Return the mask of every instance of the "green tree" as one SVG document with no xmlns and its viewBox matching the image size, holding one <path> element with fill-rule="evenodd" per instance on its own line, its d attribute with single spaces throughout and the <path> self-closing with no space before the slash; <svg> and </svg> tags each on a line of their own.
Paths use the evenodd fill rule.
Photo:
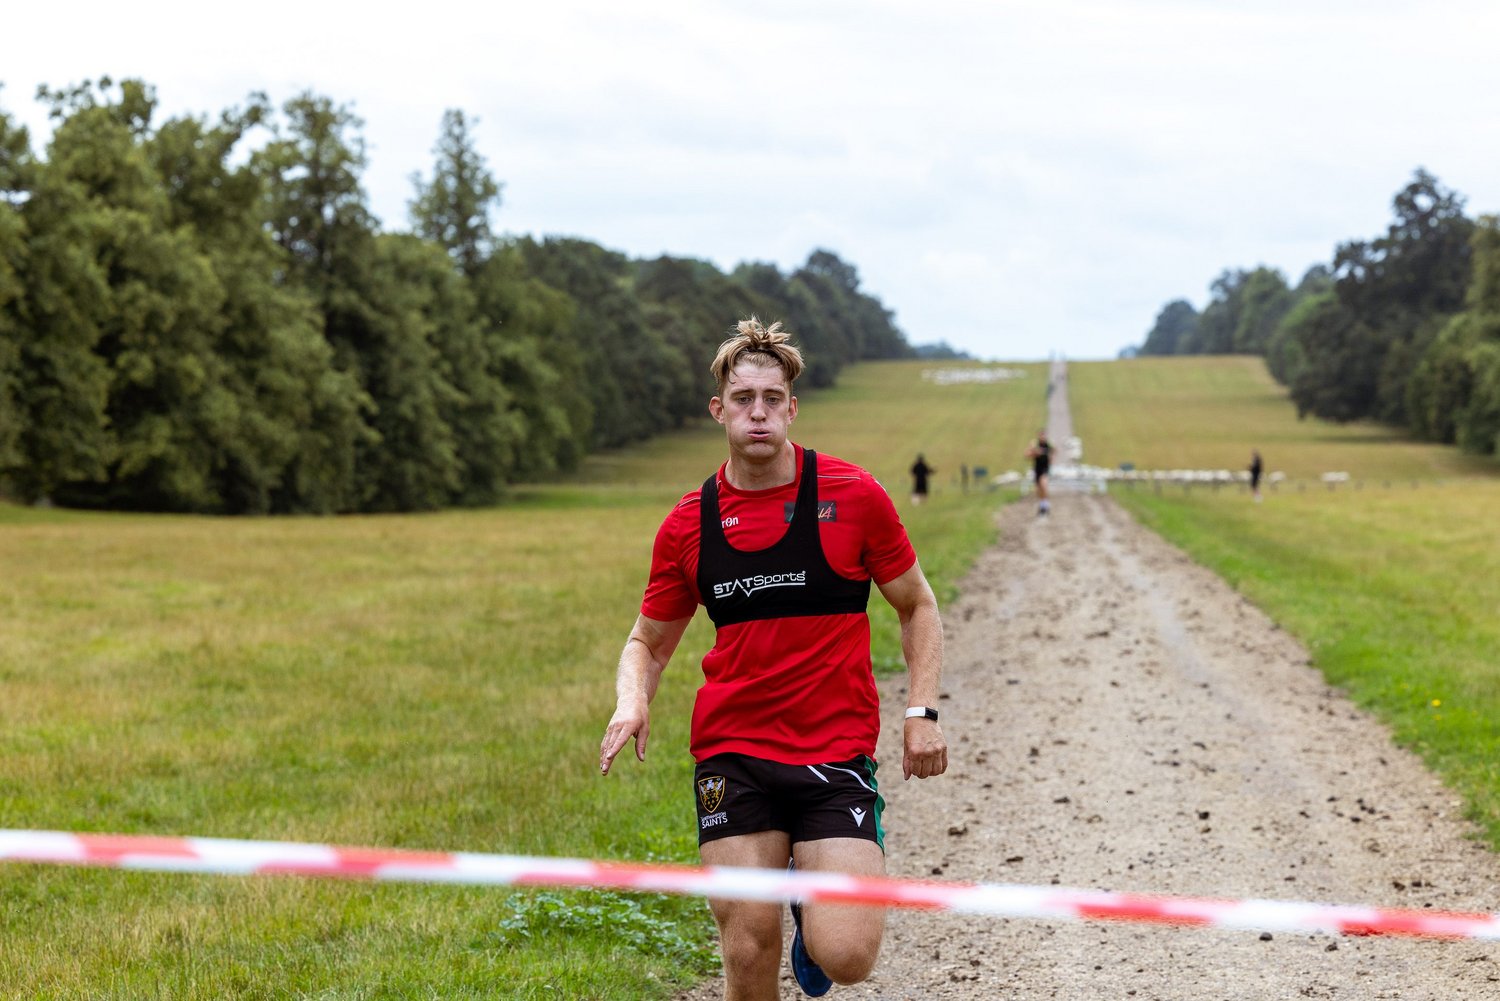
<svg viewBox="0 0 1500 1001">
<path fill-rule="evenodd" d="M 56 121 L 45 164 L 23 210 L 28 231 L 26 329 L 22 342 L 23 399 L 30 431 L 22 440 L 27 461 L 16 478 L 25 496 L 51 495 L 65 503 L 186 510 L 214 509 L 218 498 L 207 469 L 222 427 L 224 403 L 214 337 L 221 298 L 212 274 L 188 231 L 171 225 L 166 194 L 144 151 L 155 103 L 153 90 L 139 81 L 99 81 L 63 91 L 42 91 Z"/>
<path fill-rule="evenodd" d="M 521 250 L 515 245 L 498 248 L 482 265 L 473 282 L 479 312 L 491 337 L 493 363 L 511 402 L 511 411 L 523 433 L 509 462 L 513 478 L 535 477 L 575 467 L 588 450 L 592 435 L 594 409 L 584 377 L 584 355 L 575 338 L 577 307 L 572 298 L 530 274 Z"/>
<path fill-rule="evenodd" d="M 830 252 L 815 249 L 804 265 L 792 273 L 789 280 L 794 312 L 816 315 L 816 322 L 805 322 L 802 329 L 795 328 L 811 357 L 809 368 L 815 386 L 832 385 L 840 369 L 863 354 L 863 335 L 854 320 L 850 291 L 857 287 L 857 277 L 849 266 Z"/>
<path fill-rule="evenodd" d="M 1211 296 L 1192 330 L 1185 332 L 1178 342 L 1178 354 L 1225 354 L 1231 350 L 1236 322 L 1230 300 L 1234 290 L 1244 281 L 1245 272 L 1226 269 L 1210 284 Z"/>
<path fill-rule="evenodd" d="M 454 304 L 435 290 L 432 258 L 409 240 L 379 235 L 359 177 L 366 163 L 360 129 L 364 123 L 347 107 L 307 92 L 284 104 L 285 123 L 254 160 L 268 187 L 271 232 L 290 256 L 292 275 L 317 301 L 336 370 L 351 375 L 373 403 L 368 432 L 357 442 L 354 465 L 357 494 L 352 504 L 363 510 L 411 510 L 437 507 L 464 492 L 465 474 L 455 434 L 445 418 L 465 405 L 464 393 L 446 377 L 452 366 L 444 364 L 443 336 L 466 330 L 464 320 L 434 315 L 438 303 Z"/>
<path fill-rule="evenodd" d="M 306 91 L 282 105 L 285 122 L 276 122 L 274 139 L 255 155 L 256 165 L 268 184 L 269 226 L 277 242 L 290 256 L 296 277 L 315 293 L 324 312 L 336 314 L 353 306 L 347 300 L 350 283 L 368 261 L 378 223 L 369 210 L 360 177 L 368 163 L 360 130 L 364 123 L 349 107 Z M 348 350 L 352 345 L 340 342 L 345 332 L 337 329 L 326 332 L 334 347 Z"/>
<path fill-rule="evenodd" d="M 412 236 L 384 234 L 375 238 L 357 303 L 358 316 L 352 319 L 360 337 L 358 362 L 364 388 L 378 404 L 373 422 L 380 441 L 361 450 L 360 467 L 366 493 L 364 510 L 402 511 L 440 508 L 461 496 L 465 485 L 464 466 L 457 435 L 446 417 L 461 413 L 471 402 L 448 377 L 473 343 L 453 343 L 472 340 L 472 314 L 467 311 L 450 264 L 440 248 Z M 453 356 L 444 358 L 443 346 L 453 346 Z"/>
<path fill-rule="evenodd" d="M 803 340 L 802 318 L 791 315 L 791 290 L 786 277 L 774 264 L 767 262 L 741 262 L 728 276 L 731 281 L 747 290 L 760 307 L 755 313 L 767 322 L 781 321 L 792 334 L 795 344 Z M 804 357 L 807 361 L 807 352 L 804 348 Z"/>
<path fill-rule="evenodd" d="M 1450 316 L 1462 308 L 1469 279 L 1471 235 L 1475 224 L 1463 214 L 1464 200 L 1419 168 L 1410 183 L 1392 199 L 1395 218 L 1382 237 L 1347 242 L 1338 248 L 1334 259 L 1335 287 L 1340 303 L 1349 311 L 1369 337 L 1359 350 L 1372 356 L 1374 361 L 1361 359 L 1361 370 L 1373 364 L 1379 374 L 1367 410 L 1354 416 L 1370 416 L 1392 423 L 1405 423 L 1406 383 L 1427 349 Z"/>
<path fill-rule="evenodd" d="M 1152 329 L 1148 332 L 1140 351 L 1141 355 L 1171 355 L 1179 353 L 1179 346 L 1191 340 L 1198 321 L 1198 311 L 1185 299 L 1176 299 L 1166 304 L 1158 314 Z"/>
<path fill-rule="evenodd" d="M 37 171 L 20 211 L 27 242 L 23 270 L 25 292 L 17 334 L 20 359 L 17 398 L 22 414 L 20 441 L 22 460 L 10 479 L 22 498 L 30 500 L 49 496 L 60 484 L 85 480 L 104 481 L 115 452 L 115 439 L 109 429 L 106 408 L 111 374 L 107 362 L 95 351 L 112 308 L 107 269 L 96 250 L 111 221 L 89 192 L 107 180 L 108 157 L 96 156 L 91 143 L 82 139 L 83 122 L 68 129 L 66 101 L 54 99 L 51 114 L 56 124 L 47 163 Z M 106 121 L 107 131 L 112 135 L 120 130 Z"/>
<path fill-rule="evenodd" d="M 1460 414 L 1474 395 L 1473 351 L 1476 346 L 1474 326 L 1462 316 L 1454 318 L 1428 349 L 1407 384 L 1407 415 L 1410 428 L 1419 437 L 1451 444 L 1456 441 Z"/>
<path fill-rule="evenodd" d="M 1413 430 L 1427 438 L 1459 444 L 1466 449 L 1490 455 L 1500 450 L 1500 221 L 1489 215 L 1476 224 L 1471 241 L 1473 273 L 1466 297 L 1467 309 L 1452 318 L 1433 342 L 1407 384 L 1407 411 Z"/>
<path fill-rule="evenodd" d="M 478 499 L 507 480 L 574 467 L 588 446 L 592 409 L 582 385 L 582 357 L 570 333 L 576 311 L 570 298 L 527 275 L 520 253 L 496 240 L 490 221 L 499 206 L 502 188 L 476 147 L 469 120 L 459 111 L 451 110 L 444 115 L 431 182 L 414 176 L 416 194 L 409 207 L 415 231 L 447 250 L 472 292 L 480 341 L 469 349 L 466 377 L 473 385 L 464 388 L 470 413 L 455 419 L 461 436 L 483 435 L 484 440 L 461 441 L 460 447 L 470 471 L 467 498 Z"/>
<path fill-rule="evenodd" d="M 837 348 L 838 330 L 830 330 L 824 304 L 804 277 L 783 275 L 774 264 L 763 262 L 744 262 L 737 266 L 730 276 L 768 306 L 757 315 L 768 321 L 781 320 L 803 353 L 806 366 L 802 379 L 812 389 L 833 386 L 843 362 Z"/>
<path fill-rule="evenodd" d="M 677 422 L 705 414 L 707 401 L 716 389 L 708 369 L 718 348 L 738 320 L 753 315 L 769 316 L 774 305 L 723 274 L 709 262 L 666 257 L 638 264 L 635 285 L 648 321 L 686 360 L 686 378 L 674 387 L 677 394 L 671 403 L 671 413 Z"/>
<path fill-rule="evenodd" d="M 78 505 L 202 511 L 259 511 L 339 507 L 339 484 L 329 485 L 359 426 L 354 385 L 334 377 L 308 299 L 278 288 L 272 276 L 286 271 L 286 261 L 262 229 L 262 189 L 251 170 L 229 166 L 236 144 L 263 112 L 263 102 L 227 115 L 217 127 L 186 117 L 153 131 L 154 91 L 139 81 L 107 81 L 45 94 L 57 119 L 45 168 L 26 208 L 32 233 L 28 295 L 31 342 L 25 349 L 35 412 L 59 418 L 36 425 L 23 480 L 27 492 Z M 77 391 L 66 410 L 56 402 L 69 379 Z"/>
<path fill-rule="evenodd" d="M 813 388 L 832 386 L 843 366 L 862 359 L 914 357 L 914 353 L 890 312 L 878 299 L 862 291 L 856 268 L 828 250 L 813 250 L 805 264 L 786 277 L 768 263 L 745 263 L 736 268 L 731 277 L 757 295 L 769 308 L 760 311 L 773 319 L 781 319 L 802 349 L 807 365 L 803 380 Z"/>
<path fill-rule="evenodd" d="M 1294 291 L 1295 298 L 1298 302 L 1310 296 L 1332 290 L 1334 286 L 1333 274 L 1329 266 L 1322 264 L 1314 264 L 1308 268 Z"/>
<path fill-rule="evenodd" d="M 35 167 L 27 131 L 0 110 L 0 489 L 22 462 L 21 441 L 24 420 L 20 400 L 20 347 L 27 253 L 26 231 L 21 208 L 29 194 Z"/>
<path fill-rule="evenodd" d="M 857 269 L 828 250 L 815 250 L 797 276 L 816 275 L 822 277 L 832 286 L 833 294 L 824 300 L 829 313 L 837 316 L 845 330 L 850 352 L 842 359 L 846 362 L 858 360 L 906 358 L 913 356 L 904 336 L 894 322 L 894 315 L 876 298 L 862 291 Z"/>
<path fill-rule="evenodd" d="M 955 360 L 972 361 L 975 357 L 965 351 L 953 347 L 943 340 L 932 343 L 915 345 L 912 348 L 915 357 L 922 359 L 950 361 Z M 1121 357 L 1134 357 L 1136 349 L 1132 347 L 1122 350 Z"/>
<path fill-rule="evenodd" d="M 498 241 L 490 224 L 502 190 L 477 150 L 463 112 L 445 113 L 431 182 L 416 178 L 411 234 L 382 234 L 360 182 L 366 159 L 360 121 L 348 107 L 306 92 L 273 112 L 262 95 L 216 120 L 190 115 L 155 126 L 156 94 L 141 81 L 101 81 L 43 94 L 56 124 L 44 160 L 32 160 L 25 133 L 0 113 L 0 482 L 19 495 L 87 505 L 229 512 L 404 510 L 492 500 L 509 480 L 573 466 L 586 451 L 642 438 L 702 414 L 709 358 L 737 318 L 753 314 L 786 321 L 808 355 L 811 386 L 830 385 L 845 363 L 912 354 L 889 309 L 862 289 L 855 267 L 820 249 L 789 277 L 766 264 L 725 275 L 709 262 L 669 258 L 639 263 L 584 240 Z M 271 141 L 245 159 L 244 139 L 264 125 Z"/>
<path fill-rule="evenodd" d="M 88 226 L 81 238 L 98 295 L 91 316 L 93 361 L 107 372 L 105 414 L 108 429 L 101 473 L 53 483 L 52 492 L 65 503 L 175 510 L 216 510 L 219 499 L 209 471 L 232 403 L 224 389 L 224 362 L 215 351 L 224 295 L 189 229 L 172 225 L 168 195 L 146 152 L 156 100 L 151 87 L 129 79 L 116 89 L 107 81 L 48 95 L 59 121 L 49 148 L 47 190 L 37 195 Z"/>
<path fill-rule="evenodd" d="M 1300 303 L 1286 320 L 1283 344 L 1279 348 L 1289 359 L 1289 388 L 1300 417 L 1311 414 L 1337 421 L 1355 420 L 1366 415 L 1377 390 L 1379 375 L 1379 361 L 1367 348 L 1372 335 L 1350 311 L 1343 307 L 1333 291 L 1312 295 Z"/>
<path fill-rule="evenodd" d="M 1457 431 L 1457 443 L 1467 450 L 1490 455 L 1500 454 L 1500 324 L 1492 316 L 1487 322 L 1483 336 L 1476 345 L 1471 356 L 1471 363 L 1474 373 L 1474 386 L 1469 401 L 1460 415 Z"/>
<path fill-rule="evenodd" d="M 464 274 L 472 278 L 493 252 L 495 240 L 490 223 L 492 214 L 499 207 L 502 188 L 475 147 L 468 120 L 461 110 L 451 109 L 444 113 L 440 138 L 433 151 L 437 159 L 431 182 L 414 173 L 411 180 L 418 191 L 408 208 L 416 233 L 447 249 Z"/>
<path fill-rule="evenodd" d="M 574 461 L 572 445 L 558 439 L 557 432 L 568 425 L 567 417 L 551 411 L 559 376 L 545 361 L 545 352 L 514 324 L 512 275 L 506 264 L 490 266 L 499 251 L 489 221 L 499 202 L 501 187 L 476 149 L 468 122 L 459 110 L 445 113 L 431 182 L 414 175 L 416 197 L 408 204 L 415 231 L 448 252 L 457 273 L 463 276 L 464 311 L 472 318 L 460 324 L 453 294 L 444 297 L 451 317 L 439 344 L 448 365 L 445 376 L 463 395 L 462 406 L 446 416 L 455 430 L 466 469 L 464 500 L 473 503 L 495 498 L 505 483 L 531 469 L 551 470 L 560 464 L 559 448 L 568 453 L 567 463 Z"/>
<path fill-rule="evenodd" d="M 580 239 L 552 238 L 539 242 L 524 238 L 518 243 L 529 271 L 543 282 L 566 293 L 577 306 L 570 336 L 581 357 L 581 378 L 593 411 L 592 446 L 608 448 L 645 438 L 678 423 L 671 406 L 684 395 L 683 384 L 692 382 L 687 359 L 648 323 L 633 288 L 631 265 L 625 256 Z"/>
<path fill-rule="evenodd" d="M 767 262 L 741 262 L 730 274 L 730 278 L 747 289 L 761 300 L 779 305 L 785 303 L 788 294 L 786 278 L 774 264 Z M 782 318 L 772 314 L 777 319 Z"/>
<path fill-rule="evenodd" d="M 222 510 L 231 513 L 331 511 L 351 508 L 355 504 L 354 461 L 356 446 L 370 435 L 363 418 L 372 403 L 348 372 L 335 371 L 315 301 L 305 289 L 277 279 L 287 271 L 287 257 L 263 225 L 264 179 L 234 154 L 247 132 L 263 122 L 270 110 L 258 95 L 246 109 L 227 112 L 212 126 L 194 116 L 167 121 L 148 142 L 148 155 L 168 191 L 171 224 L 194 234 L 223 295 L 214 352 L 224 364 L 218 388 L 221 429 L 214 452 L 207 460 Z"/>
<path fill-rule="evenodd" d="M 1265 345 L 1264 354 L 1268 369 L 1274 378 L 1284 386 L 1290 386 L 1306 361 L 1303 348 L 1292 332 L 1304 325 L 1306 305 L 1313 297 L 1332 292 L 1333 286 L 1331 273 L 1326 265 L 1318 264 L 1309 268 L 1291 294 L 1288 308 L 1276 323 Z"/>
<path fill-rule="evenodd" d="M 1239 354 L 1264 354 L 1275 330 L 1294 304 L 1294 294 L 1279 271 L 1271 268 L 1259 267 L 1248 276 L 1239 290 L 1239 310 L 1233 337 L 1233 351 Z"/>
</svg>

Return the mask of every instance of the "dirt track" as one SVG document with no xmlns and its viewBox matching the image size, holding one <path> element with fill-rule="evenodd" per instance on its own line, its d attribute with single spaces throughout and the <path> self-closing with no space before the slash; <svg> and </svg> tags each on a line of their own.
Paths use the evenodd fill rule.
<svg viewBox="0 0 1500 1001">
<path fill-rule="evenodd" d="M 981 557 L 946 616 L 947 652 L 943 722 L 951 749 L 949 774 L 923 783 L 884 775 L 890 872 L 903 875 L 1220 897 L 1249 896 L 1414 908 L 1491 911 L 1500 906 L 1500 863 L 1469 839 L 1455 799 L 1381 728 L 1324 683 L 1298 645 L 1221 581 L 1136 524 L 1106 497 L 1062 493 L 1045 520 L 1025 501 L 1000 511 L 1000 543 Z M 863 986 L 834 989 L 829 998 L 1062 999 L 1420 999 L 1500 998 L 1500 947 L 1490 944 L 1297 936 L 1116 924 L 1059 924 L 894 912 L 877 973 Z M 899 763 L 899 713 L 888 711 L 880 758 Z M 886 707 L 905 704 L 899 676 L 882 685 Z M 687 999 L 720 997 L 723 983 L 710 983 Z M 782 997 L 803 997 L 788 976 Z"/>
<path fill-rule="evenodd" d="M 946 657 L 942 723 L 950 744 L 950 771 L 939 779 L 907 782 L 885 775 L 888 870 L 893 875 L 1223 898 L 1246 897 L 1461 911 L 1500 911 L 1500 859 L 1473 841 L 1459 804 L 1413 756 L 1394 747 L 1385 729 L 1327 686 L 1300 646 L 1226 584 L 1134 521 L 1108 498 L 1061 488 L 1046 519 L 1026 499 L 999 512 L 1000 542 L 981 556 L 945 615 Z M 1439 1001 L 1500 998 L 1500 944 L 1280 935 L 1125 924 L 1054 924 L 893 911 L 880 964 L 866 984 L 832 990 L 829 999 L 1237 1001 L 1325 998 Z M 1051 368 L 1047 432 L 1066 460 L 1072 429 L 1065 364 Z M 900 763 L 903 678 L 884 682 L 880 761 Z M 723 996 L 719 980 L 680 1000 L 700 1001 Z M 784 1000 L 804 997 L 787 972 L 781 984 Z"/>
</svg>

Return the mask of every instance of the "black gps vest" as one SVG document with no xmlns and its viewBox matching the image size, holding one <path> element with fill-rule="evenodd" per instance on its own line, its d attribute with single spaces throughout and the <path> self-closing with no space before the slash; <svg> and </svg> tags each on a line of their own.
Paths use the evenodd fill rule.
<svg viewBox="0 0 1500 1001">
<path fill-rule="evenodd" d="M 816 452 L 804 448 L 800 483 L 790 523 L 781 539 L 767 548 L 747 553 L 731 547 L 724 534 L 719 511 L 716 473 L 705 480 L 700 497 L 700 549 L 696 581 L 703 604 L 716 627 L 756 620 L 816 615 L 865 613 L 869 598 L 870 580 L 856 581 L 838 575 L 827 561 L 822 548 L 818 524 Z"/>
</svg>

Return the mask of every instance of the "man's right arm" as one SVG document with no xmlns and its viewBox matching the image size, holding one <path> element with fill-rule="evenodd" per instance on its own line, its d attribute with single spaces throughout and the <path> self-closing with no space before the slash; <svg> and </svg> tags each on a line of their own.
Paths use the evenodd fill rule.
<svg viewBox="0 0 1500 1001">
<path fill-rule="evenodd" d="M 636 757 L 643 762 L 650 728 L 649 706 L 656 693 L 660 678 L 691 620 L 691 615 L 671 621 L 661 621 L 639 615 L 620 657 L 616 680 L 617 706 L 601 743 L 600 762 L 601 773 L 607 775 L 614 759 L 633 736 L 636 742 Z"/>
</svg>

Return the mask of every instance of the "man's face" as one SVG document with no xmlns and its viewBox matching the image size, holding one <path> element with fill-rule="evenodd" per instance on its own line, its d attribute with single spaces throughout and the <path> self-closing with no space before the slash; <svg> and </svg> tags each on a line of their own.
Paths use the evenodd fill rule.
<svg viewBox="0 0 1500 1001">
<path fill-rule="evenodd" d="M 779 367 L 763 368 L 741 363 L 733 370 L 721 396 L 716 396 L 710 401 L 709 410 L 714 419 L 725 427 L 731 453 L 750 459 L 763 461 L 779 455 L 787 441 L 789 425 L 797 413 L 797 400 L 790 392 L 784 373 Z"/>
</svg>

